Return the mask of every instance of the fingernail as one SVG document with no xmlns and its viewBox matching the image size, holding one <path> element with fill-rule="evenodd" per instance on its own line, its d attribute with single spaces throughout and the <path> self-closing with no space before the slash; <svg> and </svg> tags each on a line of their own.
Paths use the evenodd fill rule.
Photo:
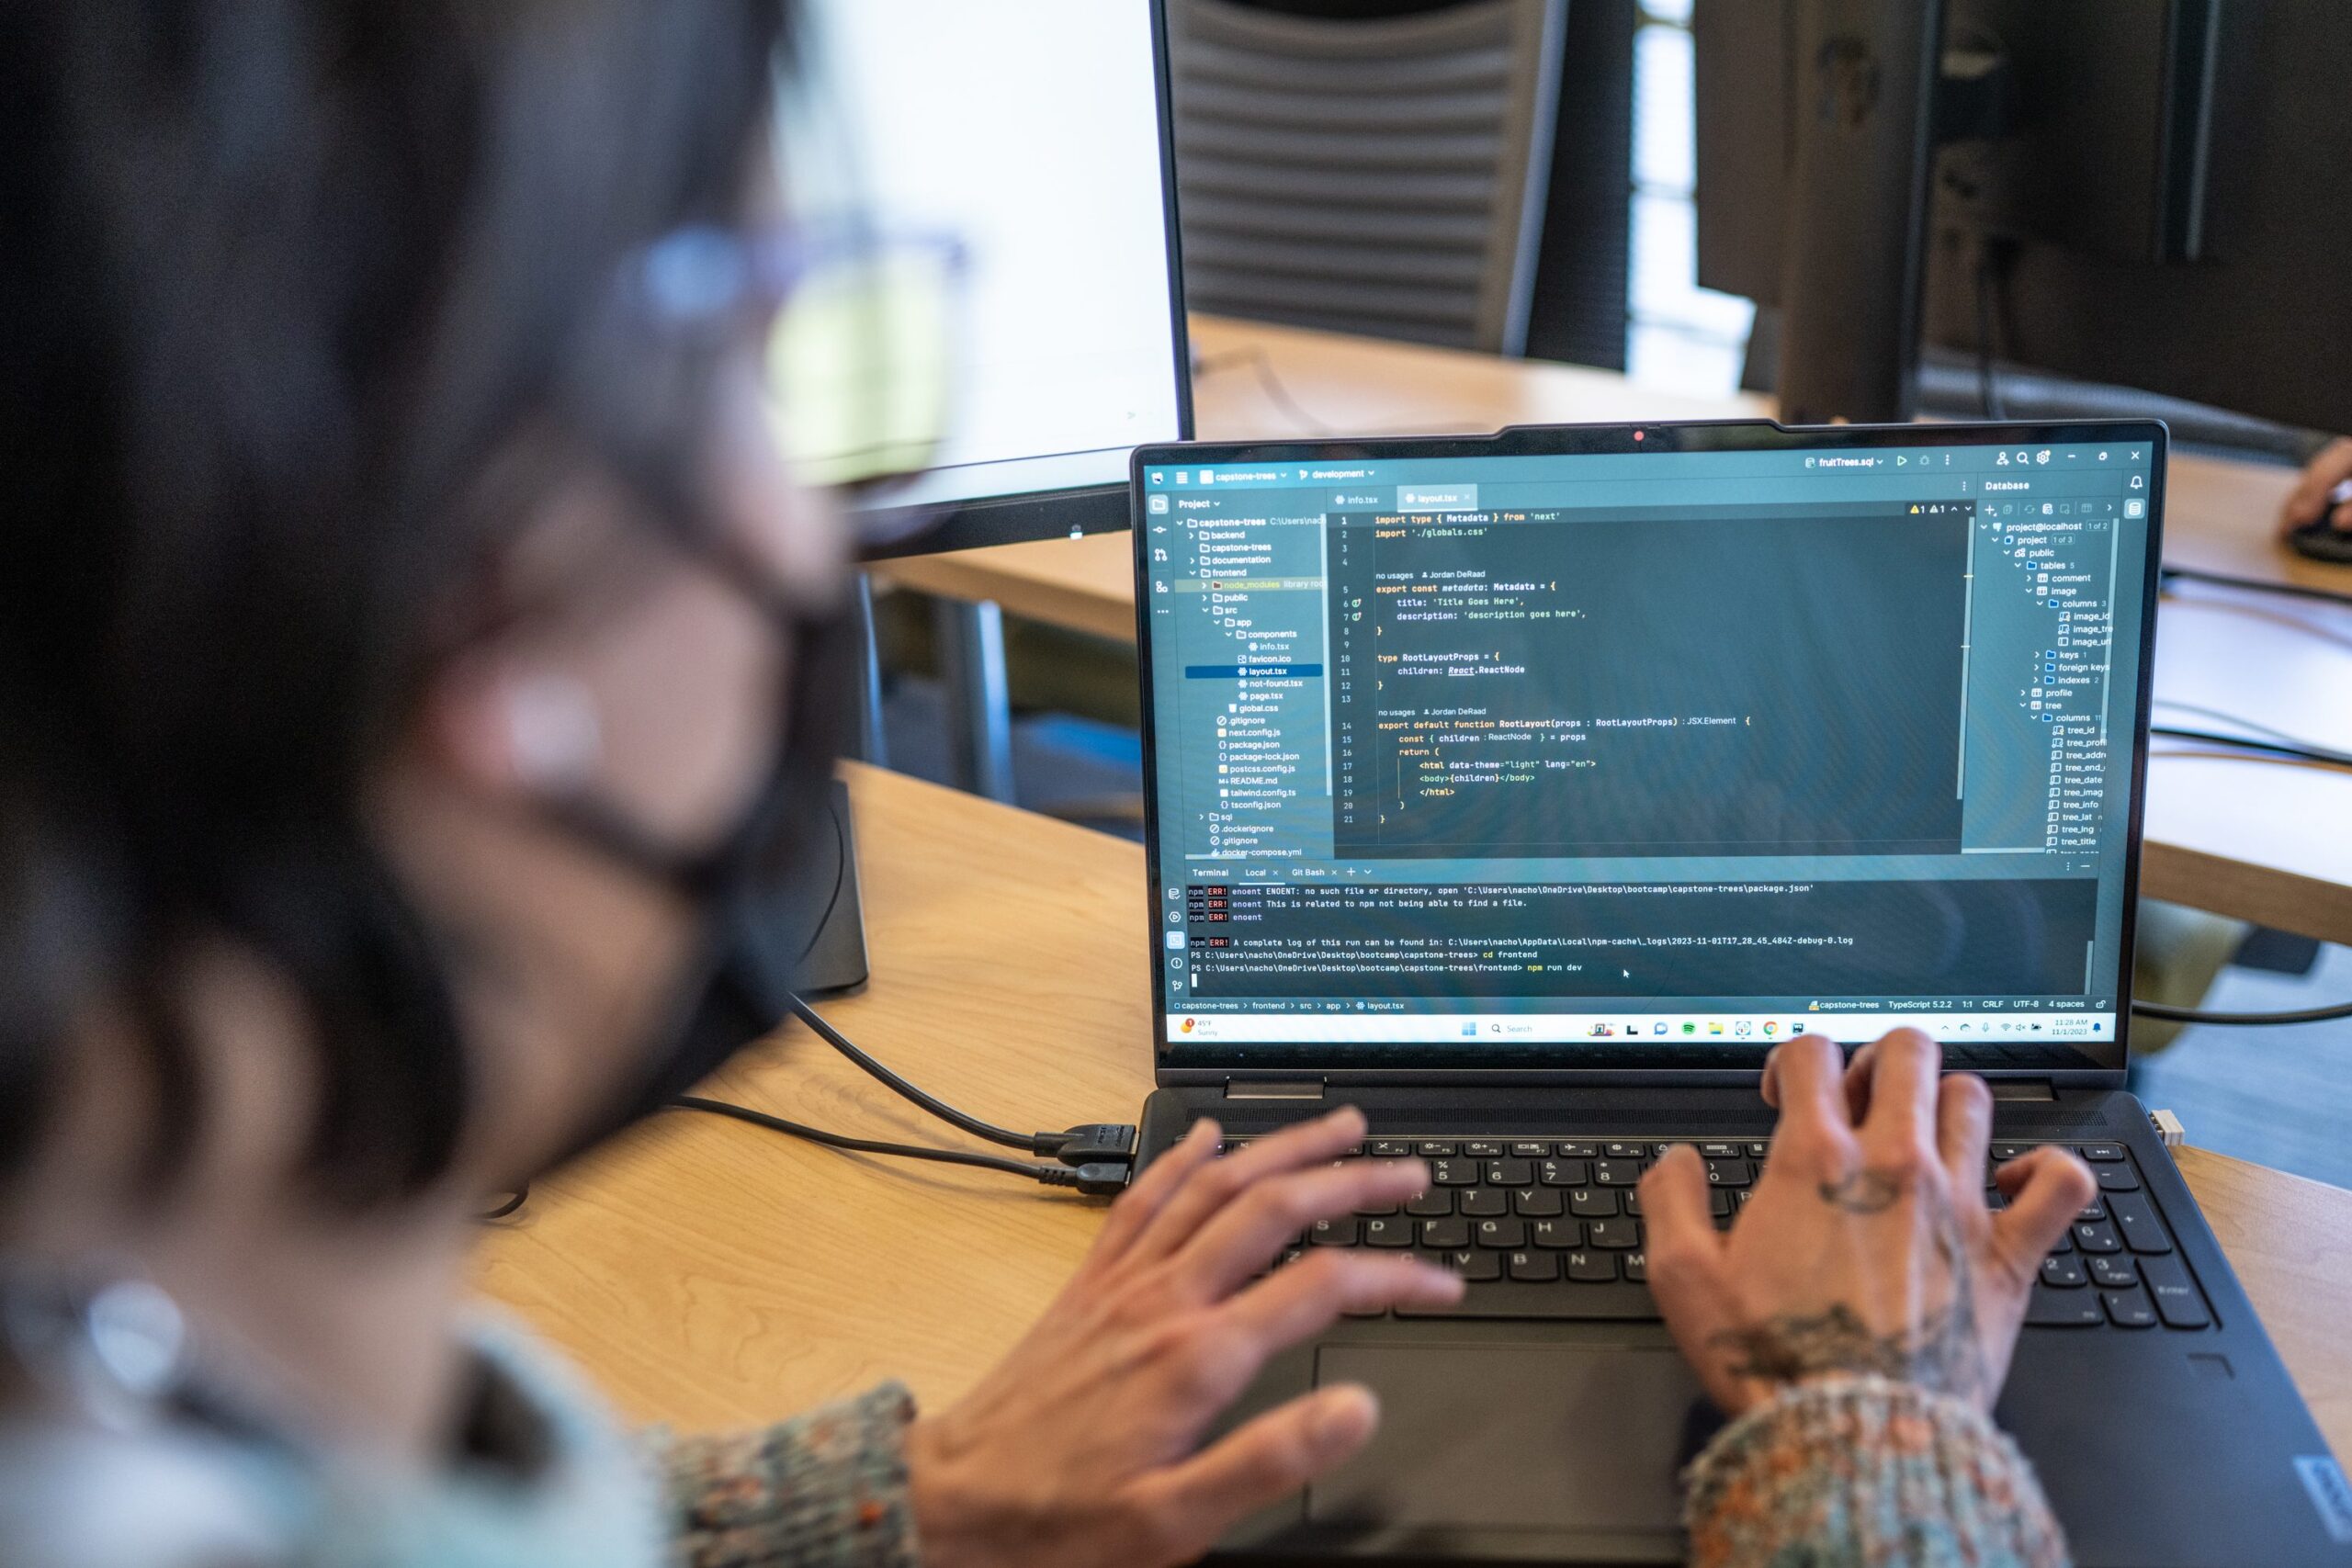
<svg viewBox="0 0 2352 1568">
<path fill-rule="evenodd" d="M 1354 1447 L 1369 1436 L 1379 1417 L 1377 1399 L 1368 1388 L 1349 1383 L 1325 1390 L 1311 1420 L 1312 1437 L 1318 1448 L 1328 1450 Z"/>
</svg>

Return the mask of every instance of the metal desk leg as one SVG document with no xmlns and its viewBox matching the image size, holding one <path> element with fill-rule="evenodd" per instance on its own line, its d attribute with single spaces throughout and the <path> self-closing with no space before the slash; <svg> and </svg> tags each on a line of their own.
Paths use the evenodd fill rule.
<svg viewBox="0 0 2352 1568">
<path fill-rule="evenodd" d="M 852 613 L 856 621 L 856 631 L 861 642 L 862 664 L 859 679 L 857 725 L 853 741 L 854 759 L 880 767 L 888 767 L 888 748 L 884 726 L 881 669 L 875 619 L 872 581 L 868 572 L 857 572 Z"/>
<path fill-rule="evenodd" d="M 957 785 L 976 794 L 1010 804 L 1014 798 L 1009 694 L 1001 608 L 996 603 L 942 599 L 934 603 L 934 619 L 942 671 L 946 690 L 950 746 Z"/>
</svg>

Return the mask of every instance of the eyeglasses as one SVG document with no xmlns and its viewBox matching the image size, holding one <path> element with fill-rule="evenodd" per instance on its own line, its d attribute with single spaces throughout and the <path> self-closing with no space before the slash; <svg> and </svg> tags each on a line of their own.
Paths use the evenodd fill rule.
<svg viewBox="0 0 2352 1568">
<path fill-rule="evenodd" d="M 927 470 L 948 432 L 953 407 L 967 254 L 961 243 L 945 234 L 877 233 L 844 228 L 808 231 L 780 228 L 744 233 L 710 225 L 675 231 L 641 252 L 623 276 L 623 301 L 640 325 L 685 339 L 764 327 L 763 365 L 768 412 L 775 439 L 804 482 L 845 492 L 863 506 Z"/>
</svg>

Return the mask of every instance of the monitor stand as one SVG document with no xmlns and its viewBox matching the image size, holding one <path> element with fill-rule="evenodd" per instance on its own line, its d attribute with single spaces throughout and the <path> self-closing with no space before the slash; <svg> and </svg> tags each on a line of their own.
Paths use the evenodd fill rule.
<svg viewBox="0 0 2352 1568">
<path fill-rule="evenodd" d="M 810 933 L 795 966 L 798 992 L 805 998 L 842 995 L 862 988 L 870 976 L 850 801 L 846 782 L 837 777 L 831 782 L 827 799 L 828 831 L 814 847 L 809 868 L 812 877 L 833 883 L 833 892 L 821 907 L 814 931 Z"/>
<path fill-rule="evenodd" d="M 869 974 L 849 796 L 845 781 L 832 779 L 822 807 L 824 823 L 807 848 L 806 880 L 786 888 L 752 894 L 750 916 L 732 930 L 735 944 L 718 1004 L 735 1010 L 729 1026 L 741 1026 L 750 1038 L 781 1028 L 790 1017 L 793 996 L 808 999 L 849 993 L 864 987 Z"/>
<path fill-rule="evenodd" d="M 863 987 L 870 975 L 850 795 L 845 781 L 836 774 L 825 795 L 826 828 L 811 844 L 807 874 L 822 895 L 814 901 L 814 929 L 805 923 L 808 917 L 788 898 L 767 921 L 755 959 L 765 975 L 789 976 L 783 982 L 805 998 L 843 995 Z M 876 765 L 887 765 L 887 749 L 882 730 L 880 670 L 873 617 L 870 580 L 862 571 L 856 577 L 851 611 L 861 648 L 852 755 Z M 786 1010 L 777 999 L 768 1028 L 782 1022 Z"/>
</svg>

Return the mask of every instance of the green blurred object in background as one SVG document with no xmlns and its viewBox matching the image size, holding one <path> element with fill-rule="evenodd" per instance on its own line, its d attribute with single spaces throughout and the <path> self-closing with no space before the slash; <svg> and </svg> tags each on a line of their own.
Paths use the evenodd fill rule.
<svg viewBox="0 0 2352 1568">
<path fill-rule="evenodd" d="M 828 253 L 797 286 L 776 318 L 768 344 L 769 414 L 779 442 L 804 483 L 854 491 L 921 473 L 947 434 L 954 405 L 963 252 L 951 240 L 913 238 L 841 247 Z"/>
</svg>

